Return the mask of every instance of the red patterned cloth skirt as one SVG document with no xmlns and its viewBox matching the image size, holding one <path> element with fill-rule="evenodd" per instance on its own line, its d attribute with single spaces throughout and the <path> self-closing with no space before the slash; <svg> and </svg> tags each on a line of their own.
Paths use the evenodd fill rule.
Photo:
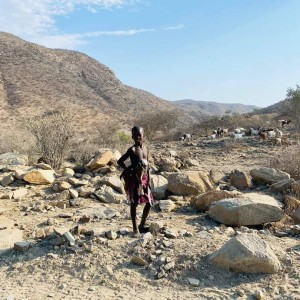
<svg viewBox="0 0 300 300">
<path fill-rule="evenodd" d="M 129 181 L 128 192 L 129 199 L 130 203 L 140 204 L 144 204 L 148 203 L 152 206 L 154 201 L 152 193 L 149 185 L 148 184 L 148 177 L 147 175 L 143 175 L 141 185 L 135 176 L 131 176 Z"/>
</svg>

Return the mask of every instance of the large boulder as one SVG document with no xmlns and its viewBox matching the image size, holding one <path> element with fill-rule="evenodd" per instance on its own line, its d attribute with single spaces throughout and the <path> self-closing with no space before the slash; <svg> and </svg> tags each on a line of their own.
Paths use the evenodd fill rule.
<svg viewBox="0 0 300 300">
<path fill-rule="evenodd" d="M 118 192 L 123 194 L 125 193 L 124 186 L 122 182 L 118 176 L 110 176 L 112 177 L 105 176 L 107 177 L 103 177 L 99 182 L 111 187 Z"/>
<path fill-rule="evenodd" d="M 287 179 L 290 179 L 290 174 L 287 173 L 280 170 L 275 169 L 271 168 L 263 167 L 262 168 L 254 169 L 251 170 L 250 173 L 253 178 L 259 183 L 268 184 L 272 184 L 279 181 Z"/>
<path fill-rule="evenodd" d="M 25 155 L 20 154 L 12 152 L 8 152 L 10 153 L 5 153 L 0 155 L 0 166 L 19 166 L 23 165 L 24 166 L 28 164 L 28 157 Z"/>
<path fill-rule="evenodd" d="M 176 206 L 174 202 L 172 200 L 168 199 L 166 200 L 160 200 L 159 203 L 160 210 L 163 212 L 170 212 L 176 208 Z"/>
<path fill-rule="evenodd" d="M 295 209 L 291 214 L 291 216 L 295 224 L 300 224 L 300 206 L 296 207 Z M 298 203 L 299 206 L 299 201 Z M 296 204 L 297 206 L 297 203 L 295 203 Z"/>
<path fill-rule="evenodd" d="M 157 163 L 157 164 L 159 167 L 160 172 L 179 172 L 179 168 L 182 166 L 181 162 L 177 161 L 176 158 L 172 157 L 162 157 Z"/>
<path fill-rule="evenodd" d="M 236 170 L 235 170 L 231 172 L 230 177 L 230 184 L 237 188 L 241 190 L 250 188 L 252 185 L 252 180 L 251 176 L 242 171 Z"/>
<path fill-rule="evenodd" d="M 56 173 L 52 170 L 46 170 L 36 169 L 28 172 L 23 178 L 24 181 L 35 184 L 50 184 L 54 182 L 55 179 L 54 175 Z"/>
<path fill-rule="evenodd" d="M 258 193 L 252 193 L 240 198 L 225 199 L 217 202 L 213 202 L 207 214 L 213 219 L 219 222 L 227 225 L 234 226 L 258 225 L 271 222 L 275 222 L 281 220 L 284 215 L 282 208 L 282 204 L 274 198 L 270 196 L 257 194 Z"/>
<path fill-rule="evenodd" d="M 87 164 L 88 169 L 95 170 L 105 166 L 114 158 L 113 152 L 109 149 L 101 149 L 97 152 L 99 153 Z"/>
<path fill-rule="evenodd" d="M 106 203 L 116 203 L 118 204 L 122 202 L 126 197 L 122 194 L 116 191 L 109 186 L 105 185 L 104 185 L 94 193 L 99 200 Z"/>
<path fill-rule="evenodd" d="M 294 183 L 294 179 L 290 178 L 291 179 L 287 179 L 281 180 L 272 184 L 270 187 L 270 190 L 273 192 L 283 192 L 291 188 L 291 184 Z"/>
<path fill-rule="evenodd" d="M 277 273 L 281 268 L 280 262 L 275 254 L 266 242 L 261 239 L 257 234 L 242 234 L 232 238 L 227 242 L 218 250 L 213 253 L 209 258 L 210 262 L 217 266 L 234 272 L 253 273 Z"/>
<path fill-rule="evenodd" d="M 221 170 L 218 168 L 215 167 L 210 170 L 209 175 L 211 179 L 212 182 L 216 184 L 217 184 L 221 181 L 225 179 L 225 173 Z"/>
<path fill-rule="evenodd" d="M 229 198 L 234 198 L 238 197 L 242 195 L 240 192 L 233 191 L 219 190 L 211 190 L 213 191 L 209 191 L 206 193 L 197 195 L 192 197 L 190 202 L 191 206 L 195 207 L 196 209 L 200 211 L 204 211 L 208 210 L 213 202 Z"/>
<path fill-rule="evenodd" d="M 187 171 L 183 173 L 173 173 L 168 176 L 168 190 L 172 193 L 176 195 L 183 195 L 185 196 L 196 195 L 200 193 L 204 193 L 214 188 L 213 187 L 207 174 L 203 172 L 199 171 Z"/>
<path fill-rule="evenodd" d="M 79 188 L 78 192 L 81 197 L 89 197 L 90 195 L 94 193 L 95 189 L 94 187 L 87 186 L 83 186 Z"/>
<path fill-rule="evenodd" d="M 195 167 L 199 166 L 199 162 L 197 160 L 193 159 L 187 159 L 186 162 L 187 165 L 190 166 L 195 166 Z"/>
<path fill-rule="evenodd" d="M 160 200 L 165 198 L 168 185 L 168 181 L 164 176 L 158 175 L 151 175 L 151 185 L 152 191 L 154 198 Z"/>
<path fill-rule="evenodd" d="M 116 163 L 121 157 L 122 156 L 120 152 L 118 152 L 120 151 L 116 149 L 112 149 L 113 157 L 113 161 Z"/>
<path fill-rule="evenodd" d="M 3 187 L 5 187 L 12 183 L 14 180 L 14 176 L 11 174 L 3 174 L 5 175 L 1 178 L 0 182 Z"/>
</svg>

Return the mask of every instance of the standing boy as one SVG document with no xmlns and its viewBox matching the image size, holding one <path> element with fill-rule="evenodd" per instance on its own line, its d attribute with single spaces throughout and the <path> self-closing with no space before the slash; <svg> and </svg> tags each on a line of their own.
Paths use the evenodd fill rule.
<svg viewBox="0 0 300 300">
<path fill-rule="evenodd" d="M 118 165 L 124 169 L 124 170 L 121 176 L 124 178 L 125 184 L 125 188 L 129 198 L 130 204 L 130 212 L 132 221 L 134 236 L 138 236 L 140 232 L 142 233 L 148 231 L 145 227 L 146 220 L 149 214 L 151 207 L 153 203 L 153 196 L 150 189 L 149 177 L 148 158 L 148 151 L 146 147 L 143 143 L 144 137 L 144 131 L 142 127 L 136 126 L 132 128 L 132 138 L 134 141 L 134 145 L 130 147 L 122 157 L 117 161 Z M 137 226 L 136 217 L 136 209 L 138 204 L 145 204 L 143 211 L 141 222 L 139 226 Z M 125 162 L 129 157 L 132 164 L 128 167 L 126 167 Z"/>
</svg>

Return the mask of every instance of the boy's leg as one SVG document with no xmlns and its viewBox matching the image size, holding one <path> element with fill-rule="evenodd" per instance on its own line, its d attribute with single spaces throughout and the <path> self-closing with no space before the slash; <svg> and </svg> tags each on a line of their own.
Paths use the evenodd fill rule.
<svg viewBox="0 0 300 300">
<path fill-rule="evenodd" d="M 134 233 L 137 233 L 138 231 L 136 220 L 136 212 L 137 204 L 133 203 L 131 203 L 130 207 L 130 211 L 131 217 L 133 228 Z"/>
<path fill-rule="evenodd" d="M 148 201 L 145 205 L 145 208 L 144 206 L 142 217 L 141 222 L 139 226 L 140 229 L 143 229 L 145 226 L 146 221 L 150 211 L 151 207 L 150 203 Z"/>
</svg>

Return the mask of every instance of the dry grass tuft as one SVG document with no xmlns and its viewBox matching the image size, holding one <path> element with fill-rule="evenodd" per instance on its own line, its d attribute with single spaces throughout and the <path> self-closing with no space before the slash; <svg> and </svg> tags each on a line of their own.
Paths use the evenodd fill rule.
<svg viewBox="0 0 300 300">
<path fill-rule="evenodd" d="M 290 215 L 286 214 L 285 214 L 283 218 L 280 221 L 272 223 L 271 227 L 269 229 L 274 232 L 279 231 L 283 229 L 287 226 L 293 225 L 294 223 Z"/>
<path fill-rule="evenodd" d="M 299 178 L 300 174 L 300 147 L 299 145 L 295 145 L 287 148 L 283 150 L 279 151 L 277 157 L 273 157 L 270 161 L 269 166 L 272 168 L 278 169 L 288 173 L 292 176 L 291 177 L 297 180 Z"/>
<path fill-rule="evenodd" d="M 285 200 L 285 213 L 290 216 L 300 205 L 300 200 L 299 200 L 295 197 L 291 195 L 286 195 Z"/>
</svg>

